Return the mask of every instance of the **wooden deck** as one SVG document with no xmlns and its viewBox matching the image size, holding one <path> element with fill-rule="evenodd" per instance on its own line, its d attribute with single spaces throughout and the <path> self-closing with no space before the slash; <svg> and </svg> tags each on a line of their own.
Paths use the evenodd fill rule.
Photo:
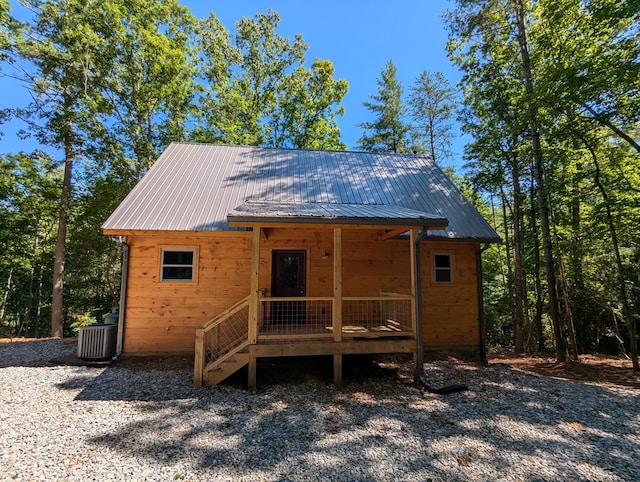
<svg viewBox="0 0 640 482">
<path fill-rule="evenodd" d="M 342 356 L 346 354 L 411 353 L 416 357 L 417 351 L 413 300 L 411 296 L 388 293 L 375 297 L 351 297 L 338 300 L 327 297 L 263 298 L 248 296 L 223 312 L 204 326 L 197 330 L 194 373 L 194 384 L 199 387 L 202 383 L 214 385 L 244 366 L 248 366 L 248 387 L 253 392 L 256 387 L 255 366 L 257 358 L 267 357 L 326 355 L 334 356 L 334 382 L 340 385 L 342 377 Z"/>
<path fill-rule="evenodd" d="M 281 340 L 304 337 L 307 338 L 325 338 L 333 340 L 333 326 L 329 324 L 293 323 L 285 324 L 265 324 L 259 328 L 258 337 L 258 344 L 263 340 L 276 339 Z M 404 326 L 393 320 L 387 320 L 387 323 L 369 323 L 361 322 L 354 324 L 342 325 L 342 332 L 343 338 L 373 338 L 414 338 L 414 333 L 410 327 Z"/>
</svg>

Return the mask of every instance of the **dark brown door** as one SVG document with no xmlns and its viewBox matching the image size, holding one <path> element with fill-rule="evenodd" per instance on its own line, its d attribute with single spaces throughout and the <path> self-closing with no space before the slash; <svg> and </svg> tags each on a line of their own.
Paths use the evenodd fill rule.
<svg viewBox="0 0 640 482">
<path fill-rule="evenodd" d="M 306 251 L 296 250 L 273 250 L 272 279 L 271 293 L 273 297 L 306 297 Z M 302 301 L 286 301 L 280 302 L 274 301 L 271 308 L 271 322 L 288 323 L 306 323 L 306 303 Z"/>
</svg>

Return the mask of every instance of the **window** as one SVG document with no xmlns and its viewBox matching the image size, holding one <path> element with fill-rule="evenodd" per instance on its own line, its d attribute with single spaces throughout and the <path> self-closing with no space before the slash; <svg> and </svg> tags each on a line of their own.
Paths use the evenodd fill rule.
<svg viewBox="0 0 640 482">
<path fill-rule="evenodd" d="M 436 283 L 452 283 L 452 256 L 449 254 L 434 254 L 434 278 Z"/>
<path fill-rule="evenodd" d="M 195 249 L 182 249 L 178 250 L 170 249 L 162 249 L 161 260 L 161 281 L 194 281 L 195 265 Z"/>
</svg>

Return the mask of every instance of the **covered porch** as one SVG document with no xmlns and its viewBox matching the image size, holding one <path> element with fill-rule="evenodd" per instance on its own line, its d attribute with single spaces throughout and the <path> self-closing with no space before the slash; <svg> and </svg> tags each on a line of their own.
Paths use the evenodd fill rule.
<svg viewBox="0 0 640 482">
<path fill-rule="evenodd" d="M 322 205 L 287 205 L 268 203 L 246 203 L 228 215 L 229 225 L 251 229 L 251 286 L 247 296 L 199 328 L 196 333 L 194 377 L 194 386 L 215 385 L 244 366 L 248 366 L 248 387 L 251 392 L 256 390 L 256 360 L 261 357 L 333 355 L 334 382 L 339 385 L 342 380 L 342 355 L 348 354 L 391 353 L 412 353 L 417 368 L 421 362 L 420 277 L 418 244 L 428 229 L 444 229 L 447 219 L 402 208 L 382 206 Z M 403 290 L 397 292 L 389 290 L 389 286 L 357 286 L 358 276 L 349 271 L 349 284 L 345 286 L 345 263 L 343 234 L 364 231 L 375 236 L 376 242 L 384 243 L 390 240 L 404 245 L 403 252 L 408 259 L 402 264 Z M 305 250 L 263 248 L 274 231 L 288 229 L 305 230 L 331 237 L 331 249 L 322 252 L 322 260 L 331 260 L 330 292 L 318 297 L 307 285 L 316 274 L 312 265 L 307 271 L 306 262 L 296 257 Z M 355 269 L 365 274 L 373 263 L 360 261 Z M 264 276 L 267 269 L 271 271 L 271 276 Z"/>
</svg>

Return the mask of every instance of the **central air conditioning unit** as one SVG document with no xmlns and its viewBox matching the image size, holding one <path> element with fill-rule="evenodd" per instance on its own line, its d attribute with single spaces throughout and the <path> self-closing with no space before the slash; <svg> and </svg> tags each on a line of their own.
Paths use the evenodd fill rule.
<svg viewBox="0 0 640 482">
<path fill-rule="evenodd" d="M 114 357 L 116 350 L 117 330 L 118 326 L 111 324 L 100 324 L 82 327 L 80 328 L 78 340 L 77 357 L 86 361 L 104 361 L 109 360 Z"/>
</svg>

